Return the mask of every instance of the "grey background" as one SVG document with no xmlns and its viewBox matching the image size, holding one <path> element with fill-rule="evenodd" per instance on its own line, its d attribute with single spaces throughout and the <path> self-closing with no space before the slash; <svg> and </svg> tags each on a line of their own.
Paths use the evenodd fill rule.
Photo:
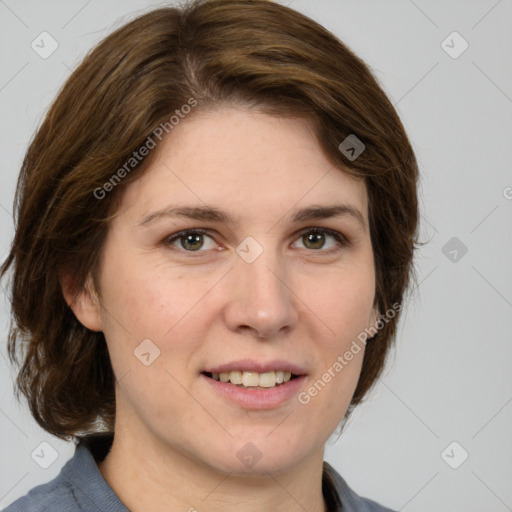
<svg viewBox="0 0 512 512">
<path fill-rule="evenodd" d="M 421 168 L 422 240 L 430 242 L 421 249 L 416 260 L 419 284 L 406 308 L 396 346 L 383 377 L 364 405 L 357 409 L 340 439 L 328 443 L 326 457 L 357 492 L 398 510 L 450 512 L 504 512 L 512 509 L 512 343 L 512 222 L 512 0 L 435 1 L 419 0 L 286 0 L 292 7 L 318 20 L 356 51 L 372 68 L 396 106 L 413 143 Z M 28 1 L 0 0 L 0 256 L 5 254 L 13 233 L 12 202 L 18 170 L 29 140 L 59 88 L 86 51 L 115 28 L 152 7 L 166 4 L 138 0 Z M 0 509 L 6 506 L 35 485 L 51 480 L 73 453 L 73 445 L 59 441 L 36 426 L 25 405 L 14 402 L 12 387 L 13 371 L 7 364 L 5 341 L 9 323 L 8 302 L 1 289 L 0 324 Z M 42 31 L 50 33 L 60 46 L 51 56 L 44 60 L 30 46 Z M 38 466 L 30 455 L 45 440 L 56 450 L 57 459 L 47 470 Z M 450 57 L 440 44 L 456 30 L 470 46 L 457 58 Z M 462 50 L 462 40 L 451 37 L 447 41 L 452 53 Z M 470 454 L 466 461 L 453 470 L 462 460 L 463 450 Z"/>
</svg>

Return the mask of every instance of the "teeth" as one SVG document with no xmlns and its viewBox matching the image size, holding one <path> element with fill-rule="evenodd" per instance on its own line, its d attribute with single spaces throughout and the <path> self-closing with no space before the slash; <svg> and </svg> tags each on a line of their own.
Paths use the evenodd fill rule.
<svg viewBox="0 0 512 512">
<path fill-rule="evenodd" d="M 255 387 L 259 386 L 259 377 L 258 373 L 254 372 L 250 372 L 244 371 L 242 377 L 242 384 L 246 387 Z"/>
<path fill-rule="evenodd" d="M 226 374 L 227 378 L 226 382 L 229 381 L 233 384 L 237 385 L 241 385 L 243 381 L 243 375 L 241 371 L 233 371 L 231 372 Z"/>
<path fill-rule="evenodd" d="M 276 384 L 276 380 L 275 373 L 276 372 L 273 371 L 261 374 L 260 373 L 259 380 L 259 386 L 262 387 L 267 388 L 274 387 Z"/>
<path fill-rule="evenodd" d="M 212 376 L 215 380 L 223 382 L 230 382 L 234 385 L 248 387 L 254 387 L 271 388 L 287 382 L 291 379 L 291 372 L 281 371 L 272 371 L 263 373 L 259 373 L 250 371 L 233 371 L 231 372 L 227 372 L 213 373 Z"/>
</svg>

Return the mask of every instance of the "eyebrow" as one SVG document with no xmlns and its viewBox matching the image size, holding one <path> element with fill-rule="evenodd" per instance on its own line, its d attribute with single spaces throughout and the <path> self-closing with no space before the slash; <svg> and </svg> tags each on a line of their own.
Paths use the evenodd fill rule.
<svg viewBox="0 0 512 512">
<path fill-rule="evenodd" d="M 221 209 L 205 205 L 207 206 L 199 206 L 169 207 L 154 212 L 144 217 L 136 226 L 146 226 L 163 218 L 173 218 L 171 217 L 185 218 L 202 221 L 213 221 L 233 225 L 237 223 L 229 213 Z M 351 205 L 343 204 L 338 204 L 334 205 L 314 205 L 295 211 L 291 219 L 293 223 L 337 217 L 350 216 L 357 220 L 362 227 L 366 229 L 364 217 L 360 210 Z"/>
</svg>

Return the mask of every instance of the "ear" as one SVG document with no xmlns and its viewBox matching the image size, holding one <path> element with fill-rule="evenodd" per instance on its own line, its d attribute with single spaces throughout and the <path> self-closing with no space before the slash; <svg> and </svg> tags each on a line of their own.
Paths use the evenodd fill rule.
<svg viewBox="0 0 512 512">
<path fill-rule="evenodd" d="M 59 274 L 59 279 L 65 301 L 69 306 L 81 324 L 93 331 L 102 331 L 101 314 L 101 306 L 91 276 L 88 277 L 84 286 L 81 290 L 77 290 L 74 281 L 72 274 L 68 271 L 64 271 Z"/>
<path fill-rule="evenodd" d="M 375 327 L 381 315 L 380 316 L 379 308 L 377 304 L 375 304 L 370 313 L 368 320 L 368 324 L 367 328 L 370 329 Z"/>
<path fill-rule="evenodd" d="M 380 314 L 379 309 L 377 304 L 376 303 L 372 309 L 369 319 L 370 323 L 369 325 L 371 326 L 375 326 L 381 315 Z"/>
</svg>

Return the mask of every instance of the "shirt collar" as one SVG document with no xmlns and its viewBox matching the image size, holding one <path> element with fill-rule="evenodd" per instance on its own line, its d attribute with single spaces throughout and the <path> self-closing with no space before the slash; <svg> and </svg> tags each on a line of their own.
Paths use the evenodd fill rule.
<svg viewBox="0 0 512 512">
<path fill-rule="evenodd" d="M 110 450 L 113 442 L 113 434 L 105 433 L 100 433 L 81 437 L 77 446 L 75 456 L 70 462 L 68 469 L 70 480 L 75 483 L 79 481 L 80 489 L 95 505 L 100 510 L 108 510 L 114 512 L 129 512 L 127 508 L 123 505 L 117 496 L 104 479 L 99 470 L 97 464 L 103 460 Z M 323 462 L 322 491 L 328 512 L 354 512 L 352 497 L 353 493 L 343 478 L 328 463 Z M 85 471 L 88 478 L 79 478 Z"/>
</svg>

